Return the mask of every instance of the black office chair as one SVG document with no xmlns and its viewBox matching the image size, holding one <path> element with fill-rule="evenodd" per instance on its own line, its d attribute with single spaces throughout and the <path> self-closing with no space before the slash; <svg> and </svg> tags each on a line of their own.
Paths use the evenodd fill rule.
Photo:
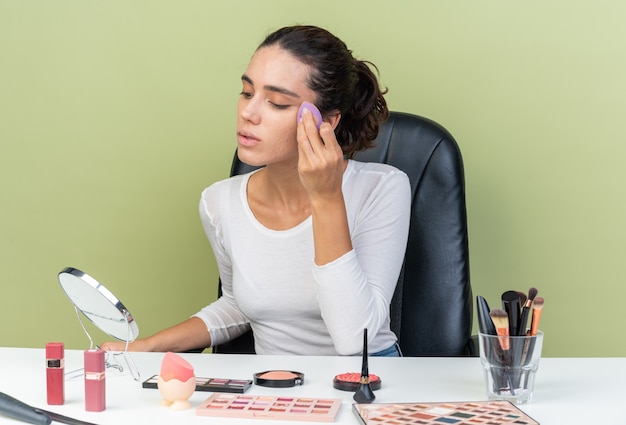
<svg viewBox="0 0 626 425">
<path fill-rule="evenodd" d="M 428 119 L 407 113 L 391 112 L 389 120 L 382 125 L 374 148 L 356 154 L 354 159 L 365 162 L 380 162 L 390 164 L 405 172 L 410 180 L 412 192 L 411 220 L 405 260 L 391 305 L 391 327 L 398 337 L 404 356 L 453 356 L 476 355 L 475 344 L 471 336 L 472 322 L 472 293 L 470 284 L 468 242 L 463 162 L 459 148 L 452 136 L 440 125 Z M 253 333 L 249 332 L 237 339 L 213 348 L 216 353 L 254 353 Z M 230 175 L 246 173 L 255 169 L 239 161 L 235 154 Z"/>
</svg>

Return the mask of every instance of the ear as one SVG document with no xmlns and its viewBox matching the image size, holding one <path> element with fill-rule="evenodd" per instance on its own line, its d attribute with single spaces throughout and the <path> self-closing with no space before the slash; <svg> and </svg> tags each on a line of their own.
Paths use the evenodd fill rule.
<svg viewBox="0 0 626 425">
<path fill-rule="evenodd" d="M 333 129 L 334 130 L 335 130 L 339 123 L 341 118 L 341 113 L 337 110 L 335 110 L 330 113 L 325 115 L 324 118 L 324 122 L 326 122 L 330 123 Z"/>
</svg>

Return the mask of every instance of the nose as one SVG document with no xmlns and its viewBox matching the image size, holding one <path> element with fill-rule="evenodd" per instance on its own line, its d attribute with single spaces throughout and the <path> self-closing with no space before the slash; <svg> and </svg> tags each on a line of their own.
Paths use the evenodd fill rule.
<svg viewBox="0 0 626 425">
<path fill-rule="evenodd" d="M 254 124 L 258 124 L 260 120 L 260 106 L 258 101 L 256 97 L 253 97 L 249 99 L 240 99 L 239 104 L 239 114 L 241 118 Z"/>
</svg>

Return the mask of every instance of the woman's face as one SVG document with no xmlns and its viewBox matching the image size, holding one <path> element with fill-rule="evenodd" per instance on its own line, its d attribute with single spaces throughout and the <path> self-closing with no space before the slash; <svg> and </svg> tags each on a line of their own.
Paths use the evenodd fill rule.
<svg viewBox="0 0 626 425">
<path fill-rule="evenodd" d="M 307 85 L 310 68 L 286 51 L 276 46 L 268 46 L 256 51 L 242 77 L 242 91 L 238 103 L 237 137 L 239 159 L 251 165 L 266 165 L 297 161 L 298 151 L 296 139 L 297 113 L 301 103 L 305 100 L 315 104 L 316 95 Z"/>
</svg>

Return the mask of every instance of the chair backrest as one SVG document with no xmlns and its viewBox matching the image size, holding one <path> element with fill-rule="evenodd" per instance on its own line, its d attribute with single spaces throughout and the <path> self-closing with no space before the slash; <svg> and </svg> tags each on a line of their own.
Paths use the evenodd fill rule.
<svg viewBox="0 0 626 425">
<path fill-rule="evenodd" d="M 374 148 L 356 154 L 354 159 L 365 162 L 378 162 L 390 164 L 405 172 L 410 179 L 412 194 L 411 220 L 405 260 L 391 306 L 391 327 L 398 337 L 404 356 L 459 356 L 469 354 L 471 345 L 472 311 L 472 293 L 470 284 L 468 240 L 463 162 L 459 148 L 453 137 L 440 125 L 428 119 L 407 113 L 391 112 L 389 120 L 382 125 Z M 250 333 L 237 340 L 215 347 L 214 351 L 221 353 L 253 353 L 253 341 Z M 230 175 L 241 174 L 255 169 L 237 159 L 235 154 Z"/>
</svg>

